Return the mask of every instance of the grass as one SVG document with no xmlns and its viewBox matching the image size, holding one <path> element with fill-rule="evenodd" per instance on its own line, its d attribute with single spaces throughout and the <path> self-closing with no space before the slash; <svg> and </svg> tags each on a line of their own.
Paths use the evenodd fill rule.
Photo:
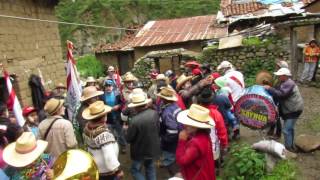
<svg viewBox="0 0 320 180">
<path fill-rule="evenodd" d="M 307 123 L 307 128 L 315 132 L 319 132 L 320 126 L 320 114 L 316 114 L 318 115 L 315 115 L 313 119 L 308 122 Z"/>
<path fill-rule="evenodd" d="M 298 169 L 294 161 L 286 160 L 282 160 L 276 165 L 271 173 L 264 176 L 261 180 L 294 180 L 298 179 L 297 174 L 298 176 L 297 169 Z"/>
</svg>

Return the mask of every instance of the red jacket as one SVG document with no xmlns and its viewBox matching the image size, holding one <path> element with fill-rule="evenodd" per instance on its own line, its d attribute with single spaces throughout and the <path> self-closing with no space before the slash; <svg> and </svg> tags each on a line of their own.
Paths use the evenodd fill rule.
<svg viewBox="0 0 320 180">
<path fill-rule="evenodd" d="M 213 155 L 211 142 L 209 134 L 202 133 L 198 133 L 189 140 L 185 141 L 186 140 L 179 140 L 176 152 L 176 161 L 179 166 L 184 179 L 187 180 L 215 180 L 215 167 Z"/>
<path fill-rule="evenodd" d="M 220 140 L 220 146 L 224 148 L 228 146 L 228 138 L 227 129 L 226 129 L 223 117 L 219 111 L 218 112 L 218 107 L 215 105 L 210 105 L 206 106 L 203 106 L 210 110 L 210 114 L 211 118 L 213 118 L 215 122 L 215 126 L 219 140 Z"/>
<path fill-rule="evenodd" d="M 178 101 L 176 102 L 180 108 L 181 110 L 185 110 L 186 108 L 186 107 L 181 96 L 177 93 L 176 96 L 178 99 Z"/>
</svg>

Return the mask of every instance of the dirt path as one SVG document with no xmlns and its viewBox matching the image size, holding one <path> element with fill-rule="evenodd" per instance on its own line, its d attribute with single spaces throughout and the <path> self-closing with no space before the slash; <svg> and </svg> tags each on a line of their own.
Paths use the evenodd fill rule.
<svg viewBox="0 0 320 180">
<path fill-rule="evenodd" d="M 304 99 L 305 108 L 303 113 L 297 123 L 296 130 L 296 136 L 303 133 L 314 134 L 320 134 L 320 88 L 304 87 L 300 87 L 300 90 Z M 298 166 L 299 170 L 299 180 L 320 180 L 320 151 L 317 151 L 313 153 L 299 153 L 298 157 L 295 161 Z M 241 129 L 241 141 L 251 144 L 258 141 L 262 139 L 264 135 L 258 131 L 254 131 L 249 129 L 242 126 Z M 120 160 L 122 164 L 126 175 L 125 180 L 131 180 L 130 171 L 130 166 L 131 162 L 129 152 L 125 155 L 121 155 Z M 159 180 L 164 180 L 168 178 L 167 172 L 163 169 L 157 168 L 157 175 Z M 283 138 L 279 141 L 283 143 Z"/>
</svg>

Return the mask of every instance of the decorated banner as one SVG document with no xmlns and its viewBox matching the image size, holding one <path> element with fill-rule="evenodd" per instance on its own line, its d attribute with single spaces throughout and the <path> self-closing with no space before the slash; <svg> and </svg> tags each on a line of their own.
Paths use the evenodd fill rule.
<svg viewBox="0 0 320 180">
<path fill-rule="evenodd" d="M 261 86 L 256 85 L 246 89 L 246 93 L 236 102 L 235 109 L 235 114 L 236 116 L 242 124 L 250 128 L 255 129 L 263 129 L 267 127 L 267 125 L 272 124 L 276 121 L 277 114 L 276 107 L 272 99 L 272 98 L 268 92 Z"/>
<path fill-rule="evenodd" d="M 7 101 L 7 106 L 9 110 L 14 112 L 15 118 L 16 118 L 18 123 L 21 127 L 24 126 L 25 122 L 25 121 L 22 115 L 22 109 L 12 85 L 9 74 L 6 70 L 3 70 L 4 76 L 6 83 L 7 88 L 9 96 L 8 103 Z"/>
<path fill-rule="evenodd" d="M 68 47 L 67 56 L 67 96 L 66 101 L 68 105 L 68 109 L 67 107 L 68 113 L 68 117 L 71 119 L 75 114 L 76 109 L 80 103 L 81 91 L 81 87 L 80 80 L 78 76 L 75 59 L 74 59 L 72 51 L 74 47 L 72 42 L 71 41 L 67 41 L 67 49 Z"/>
</svg>

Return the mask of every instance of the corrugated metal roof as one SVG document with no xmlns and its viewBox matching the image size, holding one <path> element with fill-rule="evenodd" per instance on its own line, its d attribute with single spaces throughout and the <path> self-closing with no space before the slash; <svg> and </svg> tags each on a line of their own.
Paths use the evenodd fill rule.
<svg viewBox="0 0 320 180">
<path fill-rule="evenodd" d="M 212 26 L 216 16 L 214 15 L 208 15 L 206 16 L 198 16 L 186 18 L 173 19 L 154 21 L 150 21 L 138 32 L 136 36 L 130 44 L 131 47 L 138 47 L 149 46 L 174 43 L 190 41 L 197 40 L 202 40 L 215 38 L 223 36 L 227 33 L 227 28 L 219 28 Z"/>
<path fill-rule="evenodd" d="M 236 4 L 232 4 L 226 5 L 226 3 L 224 3 L 224 7 L 221 7 L 221 10 L 224 16 L 226 17 L 230 16 L 241 15 L 255 12 L 260 10 L 267 9 L 268 7 L 267 5 L 257 2 L 248 2 L 250 3 Z M 224 1 L 225 0 L 222 0 L 221 3 Z"/>
</svg>

